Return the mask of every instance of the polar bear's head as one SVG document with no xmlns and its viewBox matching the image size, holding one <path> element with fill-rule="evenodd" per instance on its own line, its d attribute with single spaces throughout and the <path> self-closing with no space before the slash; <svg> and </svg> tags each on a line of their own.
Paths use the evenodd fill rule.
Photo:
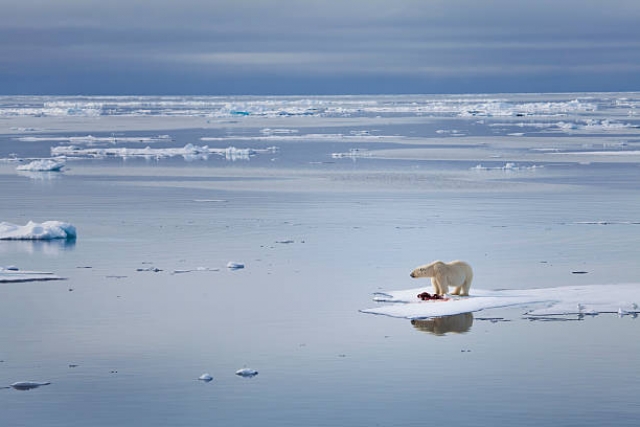
<svg viewBox="0 0 640 427">
<path fill-rule="evenodd" d="M 410 274 L 411 278 L 434 277 L 437 272 L 441 267 L 444 263 L 441 261 L 434 261 L 432 263 L 415 268 Z"/>
</svg>

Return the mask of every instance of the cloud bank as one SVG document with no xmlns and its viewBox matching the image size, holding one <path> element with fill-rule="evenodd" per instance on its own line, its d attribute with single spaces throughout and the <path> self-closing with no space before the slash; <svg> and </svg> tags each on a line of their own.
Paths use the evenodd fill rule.
<svg viewBox="0 0 640 427">
<path fill-rule="evenodd" d="M 634 90 L 639 88 L 640 54 L 640 3 L 631 0 L 539 2 L 482 1 L 355 0 L 345 1 L 240 0 L 129 1 L 116 0 L 108 2 L 70 0 L 3 2 L 0 28 L 0 93 L 87 94 L 236 94 L 425 93 Z"/>
</svg>

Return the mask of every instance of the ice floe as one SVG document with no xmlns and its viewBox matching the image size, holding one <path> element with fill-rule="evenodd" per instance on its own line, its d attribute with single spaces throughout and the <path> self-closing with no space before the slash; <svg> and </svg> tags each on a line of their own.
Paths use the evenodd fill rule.
<svg viewBox="0 0 640 427">
<path fill-rule="evenodd" d="M 51 272 L 32 271 L 20 270 L 12 265 L 8 267 L 0 267 L 0 283 L 13 283 L 37 281 L 41 281 L 64 280 L 64 278 L 56 275 Z"/>
<path fill-rule="evenodd" d="M 46 382 L 26 381 L 18 381 L 20 382 L 15 382 L 11 384 L 10 385 L 11 388 L 18 390 L 29 390 L 37 388 L 43 386 L 51 384 L 50 382 Z"/>
<path fill-rule="evenodd" d="M 235 374 L 242 377 L 250 378 L 255 376 L 258 375 L 258 371 L 248 368 L 243 368 L 238 370 L 237 370 Z"/>
<path fill-rule="evenodd" d="M 26 225 L 22 226 L 6 222 L 0 222 L 0 240 L 52 240 L 56 239 L 71 240 L 75 240 L 77 236 L 76 228 L 71 224 L 59 221 L 46 221 L 42 223 L 36 223 L 30 220 Z"/>
<path fill-rule="evenodd" d="M 65 164 L 65 160 L 55 159 L 42 159 L 38 160 L 34 160 L 27 164 L 19 166 L 16 168 L 18 171 L 41 172 L 56 172 L 61 171 Z"/>
<path fill-rule="evenodd" d="M 213 380 L 213 377 L 208 373 L 204 373 L 198 377 L 198 380 L 205 382 L 209 382 Z"/>
<path fill-rule="evenodd" d="M 471 170 L 478 171 L 515 171 L 530 170 L 534 170 L 544 168 L 544 165 L 539 165 L 521 166 L 515 163 L 511 162 L 506 162 L 503 166 L 491 167 L 487 167 L 479 164 L 471 168 Z"/>
<path fill-rule="evenodd" d="M 221 156 L 229 160 L 248 159 L 252 156 L 261 153 L 272 153 L 278 151 L 277 147 L 271 147 L 263 149 L 255 149 L 230 147 L 222 149 L 220 148 L 211 148 L 207 146 L 200 146 L 192 144 L 186 144 L 186 146 L 174 148 L 152 148 L 149 146 L 142 148 L 109 147 L 103 148 L 82 148 L 73 145 L 69 146 L 58 146 L 50 148 L 53 156 L 63 156 L 81 158 L 95 158 L 116 157 L 125 158 L 134 157 L 153 158 L 158 159 L 179 156 L 183 156 L 186 160 L 207 159 L 209 155 L 216 155 Z"/>
<path fill-rule="evenodd" d="M 331 156 L 333 158 L 358 158 L 371 157 L 372 153 L 365 149 L 351 149 L 347 152 L 337 153 L 332 153 Z"/>
<path fill-rule="evenodd" d="M 229 261 L 226 266 L 228 269 L 233 270 L 244 269 L 245 267 L 246 266 L 242 263 Z"/>
<path fill-rule="evenodd" d="M 353 131 L 348 134 L 338 133 L 321 133 L 305 134 L 283 133 L 264 133 L 258 136 L 251 136 L 237 135 L 221 137 L 201 137 L 200 141 L 214 141 L 218 142 L 232 139 L 239 141 L 313 141 L 340 140 L 351 140 L 361 142 L 378 141 L 388 139 L 397 140 L 405 138 L 405 136 L 399 135 L 378 135 L 372 134 L 368 131 Z"/>
<path fill-rule="evenodd" d="M 494 290 L 474 289 L 469 297 L 449 296 L 448 300 L 421 301 L 417 295 L 431 288 L 418 288 L 374 294 L 374 300 L 383 304 L 378 307 L 362 310 L 363 313 L 376 314 L 409 319 L 416 319 L 455 315 L 505 307 L 523 307 L 527 316 L 592 315 L 603 313 L 612 313 L 636 315 L 640 312 L 638 305 L 640 301 L 640 283 L 592 285 L 516 290 Z"/>
<path fill-rule="evenodd" d="M 178 274 L 194 272 L 216 272 L 221 270 L 219 268 L 205 267 L 195 267 L 197 268 L 189 269 L 174 269 L 171 274 Z"/>
<path fill-rule="evenodd" d="M 532 129 L 537 131 L 552 132 L 558 131 L 569 134 L 574 133 L 622 133 L 637 132 L 638 126 L 631 123 L 624 123 L 613 120 L 605 119 L 600 120 L 594 119 L 585 119 L 585 120 L 563 121 L 565 120 L 543 122 L 541 121 L 534 121 L 511 123 L 500 122 L 489 124 L 490 127 L 515 127 Z"/>
<path fill-rule="evenodd" d="M 104 136 L 98 137 L 91 135 L 87 135 L 85 136 L 71 136 L 67 137 L 53 136 L 25 136 L 14 138 L 17 140 L 24 142 L 40 142 L 44 141 L 59 142 L 67 142 L 76 145 L 84 145 L 91 146 L 101 144 L 110 144 L 114 145 L 120 143 L 149 143 L 173 141 L 170 135 L 145 136 Z"/>
</svg>

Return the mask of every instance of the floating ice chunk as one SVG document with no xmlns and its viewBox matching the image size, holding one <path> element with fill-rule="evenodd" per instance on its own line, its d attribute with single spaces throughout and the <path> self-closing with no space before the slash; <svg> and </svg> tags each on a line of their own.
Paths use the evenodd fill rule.
<svg viewBox="0 0 640 427">
<path fill-rule="evenodd" d="M 42 172 L 55 172 L 60 171 L 65 166 L 65 162 L 60 160 L 52 159 L 42 159 L 40 160 L 35 160 L 25 165 L 19 166 L 15 169 L 21 171 Z"/>
<path fill-rule="evenodd" d="M 56 275 L 51 272 L 25 271 L 19 270 L 17 267 L 12 266 L 8 267 L 0 267 L 0 283 L 13 283 L 37 281 L 64 280 L 64 278 Z"/>
<path fill-rule="evenodd" d="M 219 268 L 203 267 L 197 267 L 193 269 L 176 269 L 172 271 L 172 274 L 177 274 L 194 272 L 207 271 L 217 271 L 221 270 Z"/>
<path fill-rule="evenodd" d="M 17 390 L 28 390 L 51 384 L 50 382 L 46 382 L 26 381 L 18 381 L 20 382 L 15 382 L 9 386 Z"/>
<path fill-rule="evenodd" d="M 505 162 L 504 166 L 492 167 L 486 167 L 481 164 L 479 164 L 469 169 L 471 170 L 478 171 L 503 171 L 507 172 L 516 171 L 529 170 L 531 171 L 544 168 L 543 165 L 519 166 L 518 164 L 511 162 Z"/>
<path fill-rule="evenodd" d="M 239 369 L 235 374 L 239 376 L 244 377 L 250 378 L 255 376 L 259 373 L 256 370 L 248 368 L 242 368 L 244 369 Z"/>
<path fill-rule="evenodd" d="M 141 272 L 159 272 L 163 271 L 163 270 L 153 266 L 150 267 L 138 268 L 137 267 L 136 271 Z"/>
<path fill-rule="evenodd" d="M 528 316 L 556 316 L 577 314 L 582 315 L 595 315 L 601 313 L 621 313 L 634 315 L 638 313 L 638 305 L 632 301 L 637 301 L 640 296 L 640 283 L 629 284 L 608 284 L 520 290 L 502 290 L 494 291 L 479 289 L 472 290 L 472 295 L 468 297 L 451 296 L 448 301 L 421 301 L 416 295 L 431 288 L 422 288 L 374 294 L 374 301 L 388 303 L 378 307 L 360 311 L 364 313 L 377 314 L 412 319 L 438 317 L 505 307 L 529 307 Z"/>
<path fill-rule="evenodd" d="M 235 147 L 228 147 L 224 153 L 226 159 L 231 161 L 242 160 L 249 160 L 250 156 L 254 155 L 255 151 L 251 149 L 239 149 Z"/>
<path fill-rule="evenodd" d="M 6 222 L 0 222 L 0 240 L 49 240 L 58 239 L 75 240 L 77 235 L 75 226 L 65 222 L 57 221 L 47 221 L 40 224 L 30 221 L 25 226 L 21 226 Z"/>
<path fill-rule="evenodd" d="M 235 262 L 229 261 L 231 262 L 228 262 L 226 267 L 231 270 L 236 270 L 245 268 L 245 265 L 242 263 Z"/>
<path fill-rule="evenodd" d="M 371 157 L 372 155 L 369 151 L 362 149 L 350 149 L 348 152 L 344 153 L 333 153 L 331 154 L 332 158 L 352 158 Z"/>
<path fill-rule="evenodd" d="M 265 135 L 284 134 L 293 134 L 298 133 L 298 130 L 294 129 L 289 129 L 283 128 L 275 129 L 265 128 L 260 131 L 260 132 Z"/>
<path fill-rule="evenodd" d="M 207 146 L 199 146 L 189 143 L 183 147 L 177 148 L 152 148 L 148 146 L 144 148 L 131 148 L 119 147 L 97 148 L 80 148 L 74 145 L 66 146 L 58 146 L 50 148 L 52 155 L 59 156 L 89 157 L 91 158 L 120 157 L 124 158 L 133 157 L 155 158 L 158 159 L 179 156 L 183 156 L 187 161 L 199 159 L 206 160 L 210 154 L 220 155 L 224 157 L 228 160 L 246 160 L 258 153 L 271 153 L 279 151 L 277 147 L 269 147 L 261 150 L 247 148 L 243 149 L 233 147 L 229 147 L 225 149 L 217 148 L 211 148 Z"/>
<path fill-rule="evenodd" d="M 213 380 L 213 378 L 209 373 L 205 373 L 198 377 L 198 380 L 205 382 L 209 382 Z"/>
</svg>

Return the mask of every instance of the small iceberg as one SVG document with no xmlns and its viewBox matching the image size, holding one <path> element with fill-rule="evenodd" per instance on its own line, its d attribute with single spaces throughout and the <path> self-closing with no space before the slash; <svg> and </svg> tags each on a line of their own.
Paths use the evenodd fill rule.
<svg viewBox="0 0 640 427">
<path fill-rule="evenodd" d="M 40 172 L 59 172 L 65 166 L 65 162 L 60 160 L 52 159 L 43 159 L 39 160 L 35 160 L 25 165 L 19 166 L 15 169 L 19 171 Z"/>
<path fill-rule="evenodd" d="M 231 261 L 227 263 L 227 268 L 231 270 L 233 270 L 244 269 L 245 267 L 244 263 L 232 262 Z"/>
<path fill-rule="evenodd" d="M 41 223 L 36 223 L 30 220 L 26 225 L 22 226 L 6 222 L 0 222 L 0 240 L 52 240 L 56 239 L 75 240 L 77 235 L 75 226 L 65 222 L 57 221 L 48 221 Z"/>
<path fill-rule="evenodd" d="M 213 378 L 209 373 L 205 373 L 198 377 L 198 380 L 205 382 L 209 382 L 213 380 Z"/>
<path fill-rule="evenodd" d="M 239 370 L 238 369 L 235 374 L 242 377 L 250 378 L 256 376 L 258 373 L 258 371 L 248 368 L 244 368 Z"/>
<path fill-rule="evenodd" d="M 21 381 L 17 382 L 15 382 L 9 386 L 17 390 L 29 390 L 43 386 L 51 384 L 50 382 L 45 382 L 25 381 Z"/>
</svg>

